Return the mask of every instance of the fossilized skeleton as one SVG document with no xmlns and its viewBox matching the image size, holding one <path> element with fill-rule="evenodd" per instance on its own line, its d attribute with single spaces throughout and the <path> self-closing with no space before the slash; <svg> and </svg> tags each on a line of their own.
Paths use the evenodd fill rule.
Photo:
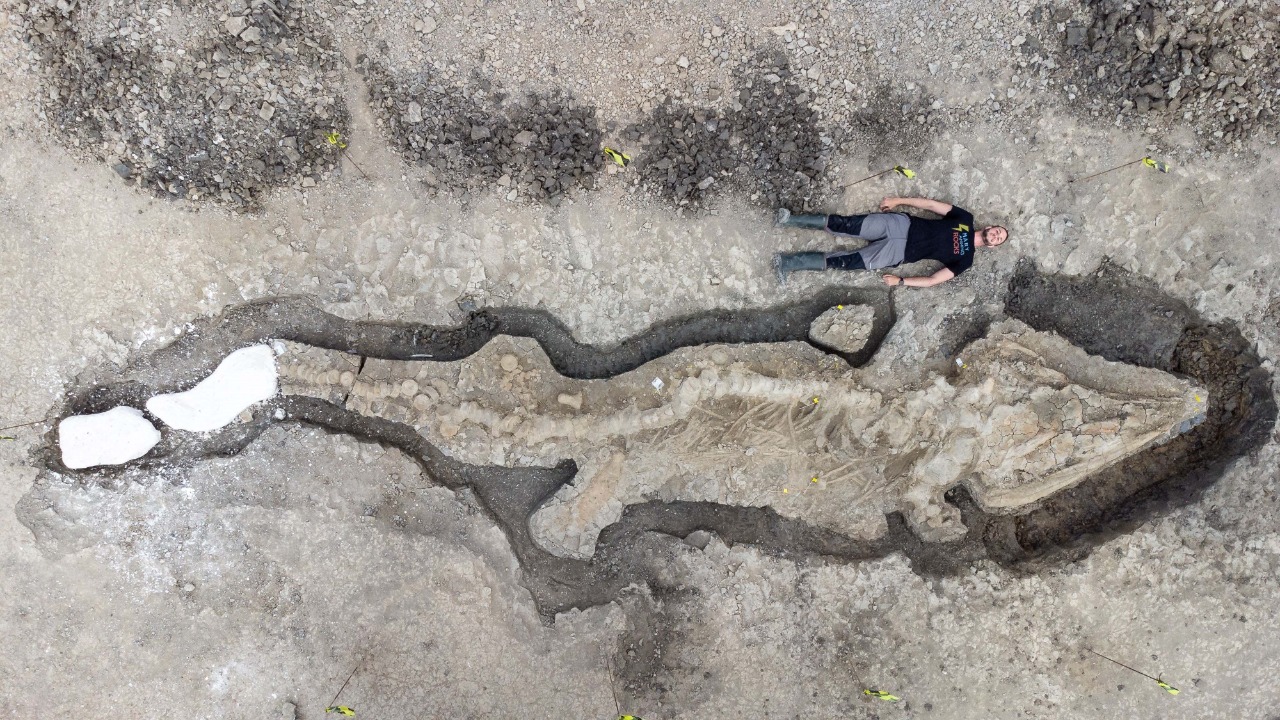
<svg viewBox="0 0 1280 720">
<path fill-rule="evenodd" d="M 580 474 L 530 519 L 536 540 L 561 555 L 590 556 L 600 529 L 617 519 L 625 505 L 650 500 L 703 500 L 745 506 L 771 506 L 781 513 L 862 538 L 884 533 L 886 512 L 902 510 L 916 534 L 938 542 L 964 534 L 958 510 L 943 499 L 944 491 L 962 483 L 989 512 L 1014 512 L 1079 482 L 1093 472 L 1188 429 L 1204 414 L 1206 391 L 1168 373 L 1110 362 L 1087 354 L 1053 334 L 1038 332 L 1016 321 L 1004 321 L 966 349 L 954 375 L 891 395 L 866 389 L 855 372 L 833 362 L 771 363 L 751 359 L 760 347 L 721 346 L 685 349 L 610 380 L 577 381 L 557 374 L 535 342 L 502 337 L 468 359 L 452 363 L 381 362 L 358 375 L 346 355 L 295 344 L 279 359 L 283 392 L 323 396 L 364 413 L 410 423 L 451 454 L 469 462 L 532 465 L 574 458 Z M 797 349 L 787 346 L 777 356 L 794 357 Z"/>
</svg>

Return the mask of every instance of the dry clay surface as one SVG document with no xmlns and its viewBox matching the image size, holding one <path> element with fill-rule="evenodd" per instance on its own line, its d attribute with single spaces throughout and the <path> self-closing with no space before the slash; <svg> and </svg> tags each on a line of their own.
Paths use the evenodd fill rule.
<svg viewBox="0 0 1280 720">
<path fill-rule="evenodd" d="M 688 311 L 771 306 L 835 282 L 875 287 L 874 276 L 801 276 L 779 289 L 768 267 L 776 249 L 830 249 L 831 237 L 770 229 L 757 179 L 719 192 L 716 179 L 680 213 L 676 189 L 706 180 L 693 171 L 600 170 L 602 181 L 544 203 L 530 180 L 465 172 L 467 154 L 442 171 L 406 161 L 383 111 L 368 108 L 357 55 L 409 76 L 440 63 L 448 81 L 470 89 L 475 66 L 511 87 L 568 88 L 622 129 L 644 121 L 681 77 L 697 99 L 733 113 L 733 64 L 767 43 L 780 43 L 829 134 L 825 169 L 786 182 L 829 211 L 870 209 L 885 194 L 919 194 L 953 201 L 1014 230 L 1009 246 L 981 254 L 971 272 L 934 290 L 894 292 L 898 322 L 859 380 L 867 391 L 894 395 L 935 375 L 970 318 L 997 316 L 1019 258 L 1050 272 L 1090 275 L 1107 259 L 1155 283 L 1211 320 L 1233 320 L 1273 373 L 1280 343 L 1274 212 L 1280 163 L 1265 113 L 1270 3 L 1202 3 L 1168 51 L 1179 63 L 1153 61 L 1151 34 L 1098 47 L 1088 7 L 983 1 L 957 7 L 895 3 L 791 7 L 760 4 L 629 3 L 624 7 L 591 1 L 545 4 L 436 3 L 420 13 L 370 1 L 298 17 L 335 38 L 300 55 L 336 118 L 366 179 L 327 145 L 298 146 L 298 171 L 280 145 L 239 200 L 163 201 L 112 166 L 108 151 L 147 152 L 135 125 L 104 149 L 79 146 L 55 124 L 43 61 L 26 39 L 30 6 L 9 2 L 1 9 L 0 226 L 5 425 L 53 416 L 73 381 L 144 356 L 178 336 L 188 319 L 266 295 L 311 294 L 342 317 L 454 323 L 461 303 L 545 307 L 587 342 L 610 343 Z M 1195 502 L 1135 521 L 1078 560 L 1025 574 L 982 559 L 959 574 L 928 576 L 899 555 L 860 564 L 778 556 L 708 538 L 692 544 L 661 537 L 660 579 L 609 604 L 542 622 L 504 537 L 466 495 L 424 485 L 419 467 L 394 451 L 310 429 L 279 425 L 235 457 L 56 482 L 38 468 L 48 425 L 5 430 L 0 447 L 0 598 L 0 703 L 13 714 L 40 717 L 316 718 L 361 657 L 368 658 L 341 698 L 371 717 L 609 717 L 616 706 L 644 717 L 1273 718 L 1280 701 L 1276 639 L 1280 634 L 1280 525 L 1277 439 L 1233 462 Z M 215 110 L 232 85 L 259 129 L 312 115 L 287 103 L 310 94 L 301 77 L 268 89 L 272 68 L 249 63 L 245 26 L 222 61 L 241 65 L 189 92 Z M 268 12 L 261 4 L 190 11 L 193 47 L 223 32 L 231 18 Z M 1176 161 L 1170 175 L 1125 170 L 1076 186 L 1067 178 L 1149 153 Z M 896 152 L 910 153 L 917 180 L 891 177 L 843 188 Z M 1181 687 L 1178 698 L 1081 650 L 1090 646 Z M 897 143 L 834 138 L 840 119 Z M 150 5 L 125 8 L 150 28 L 173 17 Z M 866 699 L 863 687 L 887 688 L 905 700 L 895 705 Z M 1097 89 L 1080 79 L 1100 76 L 1093 63 L 1120 56 Z M 884 83 L 897 89 L 878 105 L 861 94 Z M 1132 109 L 1112 102 L 1158 81 Z M 513 43 L 514 13 L 528 30 Z"/>
</svg>

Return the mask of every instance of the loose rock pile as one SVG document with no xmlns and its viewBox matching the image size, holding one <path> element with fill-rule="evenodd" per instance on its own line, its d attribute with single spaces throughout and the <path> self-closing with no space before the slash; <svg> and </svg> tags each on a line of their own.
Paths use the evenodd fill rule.
<svg viewBox="0 0 1280 720">
<path fill-rule="evenodd" d="M 533 95 L 505 107 L 501 92 L 493 92 L 488 80 L 476 80 L 474 89 L 461 87 L 424 74 L 407 79 L 392 75 L 384 66 L 367 62 L 363 68 L 369 84 L 371 102 L 380 123 L 404 158 L 427 169 L 429 186 L 465 194 L 494 185 L 510 200 L 527 199 L 558 205 L 567 193 L 595 187 L 595 175 L 602 169 L 601 134 L 595 109 L 577 104 L 567 94 Z"/>
<path fill-rule="evenodd" d="M 311 186 L 336 167 L 336 148 L 325 140 L 330 132 L 346 133 L 348 113 L 338 94 L 340 55 L 297 4 L 282 0 L 232 1 L 221 16 L 197 9 L 153 7 L 145 3 L 68 3 L 19 5 L 27 40 L 38 53 L 49 82 L 48 114 L 55 129 L 72 146 L 89 155 L 107 160 L 121 177 L 162 197 L 210 200 L 252 210 L 265 189 L 280 185 Z"/>
<path fill-rule="evenodd" d="M 1198 0 L 1108 0 L 1087 6 L 1084 20 L 1066 20 L 1071 15 L 1064 10 L 1060 19 L 1067 22 L 1063 40 L 1079 83 L 1092 89 L 1105 100 L 1121 104 L 1119 109 L 1170 124 L 1191 123 L 1216 142 L 1239 144 L 1258 127 L 1276 127 L 1277 93 L 1280 88 L 1280 13 L 1269 0 L 1234 2 Z"/>
<path fill-rule="evenodd" d="M 602 133 L 596 109 L 564 95 L 533 95 L 507 106 L 488 80 L 478 79 L 463 87 L 423 73 L 409 79 L 392 73 L 379 63 L 367 62 L 363 66 L 377 118 L 405 159 L 428 169 L 427 184 L 447 192 L 468 194 L 488 186 L 509 198 L 558 204 L 568 192 L 593 189 L 606 161 L 602 154 Z M 666 101 L 618 133 L 620 149 L 636 157 L 628 171 L 638 174 L 637 185 L 676 205 L 703 206 L 708 198 L 729 191 L 741 192 L 763 206 L 805 206 L 816 196 L 836 138 L 818 123 L 807 81 L 793 73 L 786 61 L 762 53 L 734 79 L 735 97 L 724 110 Z"/>
<path fill-rule="evenodd" d="M 644 147 L 644 156 L 636 162 L 644 184 L 659 195 L 681 205 L 701 205 L 710 194 L 731 189 L 749 194 L 752 200 L 767 206 L 805 206 L 815 195 L 834 141 L 818 124 L 809 93 L 796 79 L 785 60 L 757 55 L 755 66 L 738 70 L 733 84 L 738 96 L 725 113 L 687 105 L 663 104 L 644 120 L 628 129 L 627 136 Z"/>
</svg>

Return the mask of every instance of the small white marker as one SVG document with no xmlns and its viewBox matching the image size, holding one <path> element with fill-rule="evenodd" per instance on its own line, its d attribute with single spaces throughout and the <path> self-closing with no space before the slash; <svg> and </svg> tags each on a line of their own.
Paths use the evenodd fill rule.
<svg viewBox="0 0 1280 720">
<path fill-rule="evenodd" d="M 660 378 L 656 377 L 652 380 L 651 385 L 657 390 L 662 390 L 665 384 Z"/>
</svg>

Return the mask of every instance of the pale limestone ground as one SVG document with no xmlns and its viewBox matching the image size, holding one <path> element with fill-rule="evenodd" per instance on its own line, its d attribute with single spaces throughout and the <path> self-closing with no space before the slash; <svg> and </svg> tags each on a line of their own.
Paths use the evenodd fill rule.
<svg viewBox="0 0 1280 720">
<path fill-rule="evenodd" d="M 820 344 L 848 353 L 854 353 L 864 348 L 872 330 L 873 317 L 872 308 L 865 306 L 839 306 L 829 309 L 812 322 L 809 337 Z"/>
<path fill-rule="evenodd" d="M 628 614 L 666 613 L 678 633 L 653 679 L 671 688 L 662 702 L 645 694 L 630 709 L 648 718 L 847 717 L 868 707 L 884 716 L 968 718 L 1271 718 L 1280 703 L 1277 654 L 1280 554 L 1276 443 L 1236 463 L 1200 502 L 1112 540 L 1082 563 L 1029 578 L 983 563 L 966 577 L 926 582 L 897 557 L 858 566 L 799 566 L 745 548 L 690 550 L 673 575 L 694 593 L 686 600 L 647 601 L 640 592 L 624 603 L 539 625 L 504 543 L 493 528 L 441 490 L 404 501 L 427 531 L 395 530 L 364 516 L 365 506 L 405 494 L 416 478 L 400 459 L 322 433 L 276 430 L 238 458 L 202 464 L 183 478 L 154 477 L 120 491 L 47 486 L 32 494 L 78 520 L 37 536 L 15 510 L 33 487 L 39 432 L 20 428 L 0 449 L 0 625 L 8 642 L 0 660 L 0 701 L 12 714 L 36 717 L 271 717 L 296 700 L 301 718 L 316 718 L 361 651 L 373 651 L 372 670 L 343 697 L 381 717 L 607 717 L 614 711 L 600 663 Z M 632 200 L 617 187 L 551 211 L 483 199 L 470 209 L 421 201 L 357 111 L 356 158 L 376 170 L 368 184 L 353 173 L 301 195 L 282 191 L 254 218 L 160 203 L 130 192 L 106 166 L 76 164 L 45 137 L 30 98 L 35 87 L 15 46 L 6 39 L 0 97 L 0 234 L 5 424 L 43 417 L 81 370 L 127 360 L 172 338 L 188 319 L 264 293 L 312 293 L 346 317 L 447 321 L 455 298 L 471 293 L 482 304 L 542 305 L 591 342 L 625 337 L 660 319 L 702 308 L 770 305 L 836 279 L 813 276 L 776 288 L 766 260 L 775 249 L 824 248 L 825 236 L 770 230 L 766 212 L 730 199 L 719 216 L 692 222 Z M 927 369 L 908 360 L 935 346 L 944 320 L 1000 299 L 1004 282 L 1020 256 L 1052 271 L 1087 274 L 1109 257 L 1213 317 L 1234 319 L 1273 372 L 1280 349 L 1274 221 L 1280 154 L 1260 140 L 1258 159 L 1202 158 L 1165 176 L 1128 171 L 1084 187 L 1069 187 L 1066 177 L 1143 153 L 1152 138 L 1103 125 L 1082 125 L 1051 108 L 1024 125 L 942 133 L 917 169 L 921 177 L 851 187 L 838 209 L 870 208 L 882 194 L 918 193 L 952 200 L 1016 228 L 1011 246 L 984 255 L 961 281 L 926 292 L 898 293 L 899 324 L 866 376 L 888 388 Z M 1185 690 L 1178 698 L 1075 650 L 1084 644 L 1158 673 Z M 986 61 L 1007 77 L 1000 52 L 975 63 L 960 95 L 982 98 L 1006 81 L 978 77 Z M 862 684 L 898 691 L 912 707 L 862 706 Z M 887 5 L 865 21 L 910 22 Z M 923 77 L 922 54 L 907 57 L 900 72 Z M 862 171 L 862 156 L 842 160 Z"/>
</svg>

